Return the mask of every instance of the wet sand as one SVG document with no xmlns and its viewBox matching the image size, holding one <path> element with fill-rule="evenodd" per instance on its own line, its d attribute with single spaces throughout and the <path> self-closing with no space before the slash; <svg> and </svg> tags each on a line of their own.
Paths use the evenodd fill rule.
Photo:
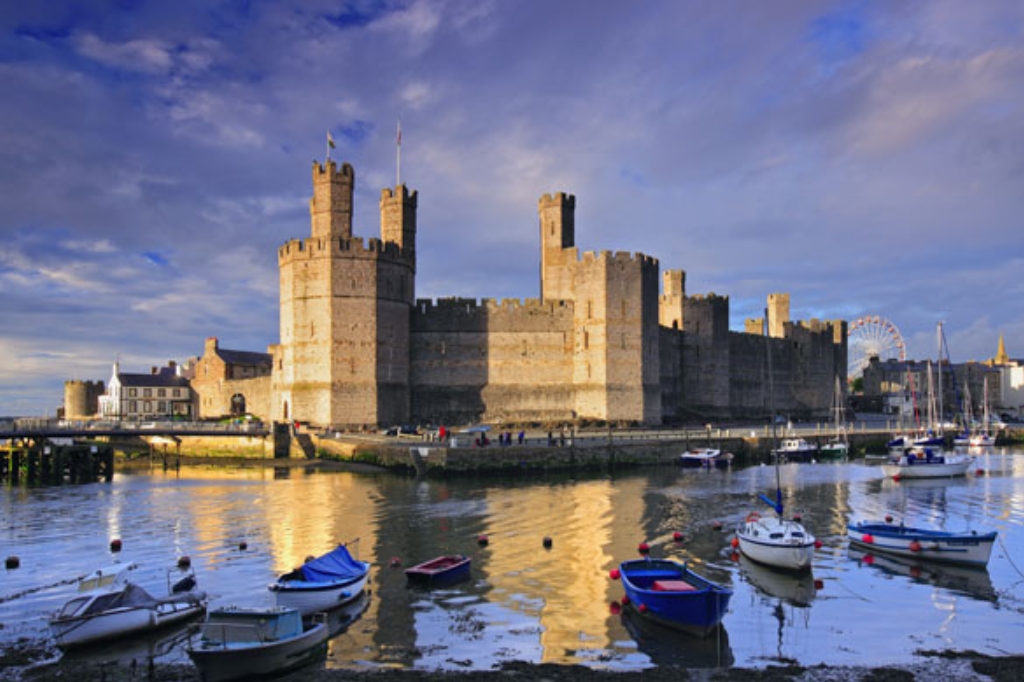
<svg viewBox="0 0 1024 682">
<path fill-rule="evenodd" d="M 436 672 L 389 669 L 368 671 L 328 670 L 321 668 L 300 669 L 278 679 L 287 682 L 646 682 L 676 682 L 683 679 L 704 682 L 928 682 L 935 680 L 956 680 L 972 682 L 1016 682 L 1024 678 L 1024 656 L 991 657 L 973 652 L 919 652 L 922 661 L 911 664 L 885 667 L 772 665 L 761 668 L 733 668 L 702 670 L 675 668 L 655 668 L 633 672 L 605 672 L 581 666 L 511 662 L 494 671 Z M 168 664 L 67 665 L 61 662 L 59 651 L 19 641 L 0 652 L 0 680 L 34 682 L 120 682 L 148 680 L 154 682 L 196 682 L 198 675 L 192 665 Z"/>
</svg>

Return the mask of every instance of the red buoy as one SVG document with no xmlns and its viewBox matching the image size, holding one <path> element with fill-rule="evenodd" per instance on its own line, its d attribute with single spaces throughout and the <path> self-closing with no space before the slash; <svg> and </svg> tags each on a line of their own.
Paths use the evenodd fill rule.
<svg viewBox="0 0 1024 682">
<path fill-rule="evenodd" d="M 814 584 L 815 590 L 819 590 L 823 589 L 824 584 L 822 579 L 815 579 Z"/>
<path fill-rule="evenodd" d="M 922 547 L 919 541 L 913 540 L 909 545 L 909 549 L 913 552 L 917 552 L 921 551 Z"/>
<path fill-rule="evenodd" d="M 673 540 L 677 542 L 681 542 L 683 539 L 683 535 L 681 532 L 677 531 L 673 533 Z"/>
<path fill-rule="evenodd" d="M 898 474 L 896 474 L 891 478 L 895 481 L 900 481 L 900 475 Z"/>
<path fill-rule="evenodd" d="M 866 544 L 872 544 L 874 543 L 874 539 L 872 535 L 870 534 L 864 534 L 862 537 L 862 542 Z"/>
<path fill-rule="evenodd" d="M 978 468 L 976 471 L 976 475 L 978 476 L 982 476 L 985 474 L 985 470 Z"/>
<path fill-rule="evenodd" d="M 616 569 L 612 569 L 609 573 L 609 577 L 614 580 L 618 580 L 620 577 L 620 572 L 618 568 L 614 568 Z"/>
<path fill-rule="evenodd" d="M 630 602 L 628 595 L 623 595 L 621 602 L 624 605 L 628 605 Z"/>
<path fill-rule="evenodd" d="M 816 539 L 814 545 L 816 549 L 820 549 L 822 547 L 823 543 L 818 539 Z"/>
<path fill-rule="evenodd" d="M 485 535 L 482 535 L 478 536 L 477 541 L 480 546 L 485 546 L 488 544 L 489 540 L 487 536 Z"/>
<path fill-rule="evenodd" d="M 641 554 L 648 554 L 650 551 L 650 546 L 645 542 L 641 542 L 638 547 L 638 552 Z"/>
<path fill-rule="evenodd" d="M 733 537 L 730 543 L 730 544 L 732 548 L 736 548 L 739 546 L 739 542 L 738 537 Z"/>
<path fill-rule="evenodd" d="M 5 567 L 8 569 L 16 569 L 20 567 L 20 561 L 19 557 L 11 555 L 7 557 L 5 563 Z"/>
<path fill-rule="evenodd" d="M 110 552 L 120 552 L 122 548 L 122 541 L 119 539 L 113 539 L 110 543 Z"/>
<path fill-rule="evenodd" d="M 638 607 L 639 612 L 641 613 L 645 613 L 648 611 L 648 607 L 644 604 L 640 604 Z"/>
<path fill-rule="evenodd" d="M 190 557 L 186 556 L 181 556 L 177 561 L 177 567 L 183 570 L 188 568 L 191 566 L 191 562 Z"/>
<path fill-rule="evenodd" d="M 894 518 L 890 515 L 886 515 L 885 518 L 886 523 L 892 523 L 893 519 Z"/>
</svg>

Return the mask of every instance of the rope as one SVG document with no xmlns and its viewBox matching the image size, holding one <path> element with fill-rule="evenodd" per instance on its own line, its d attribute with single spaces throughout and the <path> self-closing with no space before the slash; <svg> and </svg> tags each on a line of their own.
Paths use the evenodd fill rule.
<svg viewBox="0 0 1024 682">
<path fill-rule="evenodd" d="M 1016 572 L 1024 579 L 1024 574 L 1021 570 L 1012 559 L 1009 554 L 1001 536 L 999 536 L 998 539 L 999 543 L 1003 550 L 1003 552 L 1009 562 Z"/>
</svg>

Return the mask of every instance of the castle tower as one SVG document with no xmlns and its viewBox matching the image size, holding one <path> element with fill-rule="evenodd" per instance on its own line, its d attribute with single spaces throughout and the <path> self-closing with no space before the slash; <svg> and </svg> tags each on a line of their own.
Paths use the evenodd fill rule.
<svg viewBox="0 0 1024 682">
<path fill-rule="evenodd" d="M 768 310 L 768 332 L 770 337 L 777 338 L 784 338 L 785 334 L 785 325 L 790 322 L 790 299 L 789 294 L 782 293 L 768 294 L 767 304 Z"/>
<path fill-rule="evenodd" d="M 353 201 L 353 192 L 355 176 L 353 167 L 347 163 L 343 163 L 339 171 L 334 161 L 328 160 L 324 166 L 314 161 L 312 176 L 314 192 L 309 204 L 312 228 L 312 237 L 321 239 L 352 238 Z"/>
<path fill-rule="evenodd" d="M 403 183 L 394 189 L 386 188 L 381 191 L 380 208 L 381 238 L 383 242 L 397 244 L 411 264 L 413 273 L 415 273 L 416 267 L 417 192 L 413 191 L 411 195 Z M 413 301 L 415 296 L 413 291 Z"/>
<path fill-rule="evenodd" d="M 682 330 L 684 326 L 685 280 L 685 272 L 681 270 L 667 270 L 662 273 L 663 285 L 663 292 L 659 301 L 659 322 L 660 326 L 678 330 Z"/>
<path fill-rule="evenodd" d="M 572 267 L 576 260 L 576 254 L 574 241 L 575 223 L 574 217 L 575 207 L 575 197 L 560 192 L 553 195 L 544 194 L 539 201 L 538 206 L 540 223 L 541 243 L 540 299 L 545 300 L 571 300 L 573 296 Z"/>
<path fill-rule="evenodd" d="M 348 163 L 335 173 L 335 163 L 328 161 L 325 167 L 316 167 L 313 174 L 314 196 L 311 202 L 311 239 L 290 241 L 278 250 L 280 281 L 280 344 L 274 348 L 272 419 L 307 422 L 318 425 L 372 425 L 402 423 L 409 418 L 409 361 L 411 309 L 413 304 L 416 209 L 416 193 L 408 193 L 402 185 L 393 193 L 386 189 L 381 200 L 381 233 L 386 239 L 363 239 L 352 235 L 351 225 L 354 172 Z"/>
<path fill-rule="evenodd" d="M 105 390 L 103 381 L 95 381 L 70 380 L 65 382 L 64 389 L 64 419 L 82 419 L 92 417 L 98 413 L 99 396 L 103 395 Z"/>
</svg>

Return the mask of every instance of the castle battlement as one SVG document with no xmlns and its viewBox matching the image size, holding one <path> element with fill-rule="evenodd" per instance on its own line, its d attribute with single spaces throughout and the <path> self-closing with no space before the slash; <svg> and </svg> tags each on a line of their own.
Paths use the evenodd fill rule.
<svg viewBox="0 0 1024 682">
<path fill-rule="evenodd" d="M 706 294 L 694 294 L 687 297 L 688 302 L 698 303 L 702 302 L 711 303 L 716 303 L 720 304 L 724 302 L 727 303 L 730 297 L 718 295 L 712 291 Z"/>
<path fill-rule="evenodd" d="M 323 176 L 330 174 L 339 175 L 345 177 L 354 177 L 354 169 L 348 162 L 343 162 L 339 171 L 336 163 L 333 161 L 327 161 L 325 165 L 314 160 L 313 164 L 314 182 L 317 175 Z"/>
<path fill-rule="evenodd" d="M 539 201 L 540 206 L 549 205 L 559 205 L 575 209 L 576 199 L 574 195 L 563 192 L 559 192 L 552 194 L 544 193 Z"/>
<path fill-rule="evenodd" d="M 410 202 L 414 206 L 416 206 L 418 202 L 418 192 L 414 189 L 411 193 L 406 186 L 403 184 L 396 188 L 400 190 L 402 200 Z M 391 188 L 383 188 L 381 191 L 381 201 L 397 198 L 396 195 L 395 190 Z"/>
<path fill-rule="evenodd" d="M 459 313 L 469 316 L 484 312 L 491 314 L 498 314 L 506 312 L 540 312 L 551 313 L 572 307 L 572 302 L 561 300 L 542 300 L 537 298 L 521 299 L 505 298 L 500 301 L 490 298 L 483 298 L 479 300 L 471 298 L 448 297 L 436 299 L 417 299 L 415 309 L 416 314 L 423 316 L 439 313 L 448 314 Z"/>
<path fill-rule="evenodd" d="M 372 259 L 385 261 L 400 262 L 406 260 L 406 254 L 398 245 L 375 238 L 365 240 L 361 237 L 327 240 L 312 237 L 303 240 L 293 239 L 281 246 L 278 251 L 279 265 L 295 260 L 335 256 L 357 259 Z"/>
<path fill-rule="evenodd" d="M 657 267 L 658 263 L 658 259 L 639 252 L 634 253 L 621 251 L 612 252 L 608 250 L 603 250 L 599 252 L 587 251 L 582 253 L 579 263 L 583 265 L 606 264 L 611 264 L 628 265 L 636 263 L 644 267 Z"/>
</svg>

